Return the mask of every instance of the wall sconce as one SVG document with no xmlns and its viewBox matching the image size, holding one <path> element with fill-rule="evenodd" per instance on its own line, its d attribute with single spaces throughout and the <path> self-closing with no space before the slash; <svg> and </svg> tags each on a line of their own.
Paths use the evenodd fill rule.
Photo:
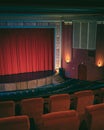
<svg viewBox="0 0 104 130">
<path fill-rule="evenodd" d="M 65 62 L 66 60 L 67 65 L 70 61 L 70 57 L 66 57 Z"/>
<path fill-rule="evenodd" d="M 103 66 L 103 62 L 101 61 L 100 60 L 97 64 L 98 67 L 102 67 Z"/>
<path fill-rule="evenodd" d="M 67 65 L 70 61 L 69 59 L 66 59 L 66 60 Z"/>
</svg>

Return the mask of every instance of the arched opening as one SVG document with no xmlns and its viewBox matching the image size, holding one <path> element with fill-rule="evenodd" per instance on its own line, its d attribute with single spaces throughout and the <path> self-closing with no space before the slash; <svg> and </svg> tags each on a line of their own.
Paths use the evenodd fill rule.
<svg viewBox="0 0 104 130">
<path fill-rule="evenodd" d="M 78 67 L 78 79 L 83 80 L 87 80 L 87 66 L 84 64 L 79 64 Z"/>
</svg>

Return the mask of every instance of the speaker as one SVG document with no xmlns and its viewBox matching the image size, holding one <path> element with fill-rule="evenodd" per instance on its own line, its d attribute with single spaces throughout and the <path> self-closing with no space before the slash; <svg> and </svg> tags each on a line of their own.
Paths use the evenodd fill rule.
<svg viewBox="0 0 104 130">
<path fill-rule="evenodd" d="M 81 22 L 77 21 L 79 22 L 73 22 L 73 48 L 75 48 L 79 49 L 77 48 L 82 49 L 88 49 L 92 50 L 96 49 L 96 37 L 97 23 L 95 22 Z"/>
</svg>

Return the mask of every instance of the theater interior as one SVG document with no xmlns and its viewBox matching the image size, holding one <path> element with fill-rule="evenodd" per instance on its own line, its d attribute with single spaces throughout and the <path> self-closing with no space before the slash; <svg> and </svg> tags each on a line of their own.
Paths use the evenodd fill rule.
<svg viewBox="0 0 104 130">
<path fill-rule="evenodd" d="M 66 0 L 62 1 L 50 0 L 27 0 L 23 1 L 17 0 L 1 0 L 0 3 L 0 130 L 19 130 L 17 129 L 24 130 L 104 130 L 104 56 L 104 7 L 103 0 L 84 0 L 75 1 L 77 0 L 70 1 Z"/>
</svg>

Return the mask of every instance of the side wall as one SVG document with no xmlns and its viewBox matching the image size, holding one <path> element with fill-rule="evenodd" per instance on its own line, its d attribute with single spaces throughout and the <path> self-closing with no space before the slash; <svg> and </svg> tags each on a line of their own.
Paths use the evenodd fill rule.
<svg viewBox="0 0 104 130">
<path fill-rule="evenodd" d="M 73 32 L 74 31 L 70 30 L 72 32 L 67 35 L 63 34 L 62 37 L 63 41 L 62 43 L 64 47 L 62 49 L 63 54 L 62 55 L 62 66 L 65 70 L 65 73 L 66 77 L 77 78 L 78 78 L 78 65 L 82 64 L 86 65 L 87 69 L 87 79 L 85 80 L 100 80 L 104 79 L 104 67 L 102 66 L 98 67 L 100 66 L 96 65 L 96 56 L 101 49 L 102 47 L 104 51 L 104 46 L 103 44 L 100 48 L 98 45 L 98 44 L 97 42 L 96 50 L 83 49 L 79 48 L 78 49 L 76 48 L 71 48 L 71 53 L 70 51 L 70 47 L 72 47 L 73 41 L 73 36 L 72 38 Z M 65 47 L 66 46 L 67 46 L 67 50 L 69 50 L 69 54 L 71 58 L 69 62 L 67 62 L 65 58 L 65 53 L 63 52 L 66 52 Z M 72 28 L 72 25 L 69 24 L 65 25 L 64 23 L 63 28 L 63 33 L 66 33 L 68 28 L 69 31 L 69 27 Z M 68 26 L 66 30 L 64 28 L 65 28 L 64 26 Z M 102 52 L 102 57 L 104 57 L 103 53 Z M 67 39 L 66 41 L 64 40 Z M 68 46 L 66 45 L 69 44 Z"/>
</svg>

